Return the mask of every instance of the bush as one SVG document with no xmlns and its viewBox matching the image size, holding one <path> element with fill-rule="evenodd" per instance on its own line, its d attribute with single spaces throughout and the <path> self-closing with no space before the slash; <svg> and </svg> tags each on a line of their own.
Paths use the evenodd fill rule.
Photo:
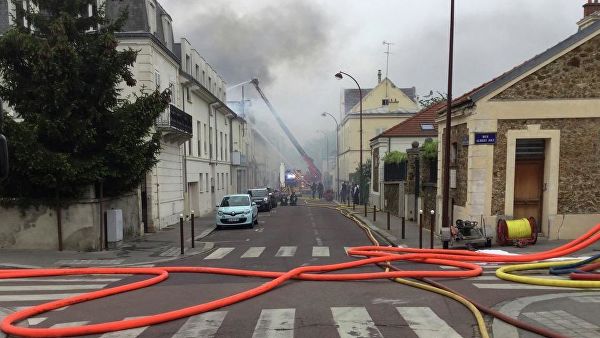
<svg viewBox="0 0 600 338">
<path fill-rule="evenodd" d="M 383 160 L 385 164 L 399 164 L 403 162 L 407 161 L 407 154 L 403 152 L 397 151 L 391 151 L 393 152 L 389 152 L 384 156 Z"/>
<path fill-rule="evenodd" d="M 430 142 L 425 142 L 422 147 L 422 156 L 424 159 L 431 160 L 436 160 L 438 155 L 438 141 L 428 141 Z"/>
</svg>

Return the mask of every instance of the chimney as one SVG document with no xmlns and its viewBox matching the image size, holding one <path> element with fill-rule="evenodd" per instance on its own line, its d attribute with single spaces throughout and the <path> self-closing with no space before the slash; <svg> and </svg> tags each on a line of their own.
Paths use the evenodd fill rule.
<svg viewBox="0 0 600 338">
<path fill-rule="evenodd" d="M 598 11 L 600 11 L 600 4 L 598 0 L 588 0 L 588 3 L 583 5 L 584 11 L 584 17 L 590 16 L 592 14 Z"/>
<path fill-rule="evenodd" d="M 378 70 L 378 83 L 381 83 L 382 79 L 382 74 L 381 70 Z"/>
<path fill-rule="evenodd" d="M 588 2 L 583 5 L 584 11 L 584 17 L 578 22 L 579 30 L 581 30 L 589 26 L 600 19 L 600 5 L 599 0 L 588 0 Z"/>
</svg>

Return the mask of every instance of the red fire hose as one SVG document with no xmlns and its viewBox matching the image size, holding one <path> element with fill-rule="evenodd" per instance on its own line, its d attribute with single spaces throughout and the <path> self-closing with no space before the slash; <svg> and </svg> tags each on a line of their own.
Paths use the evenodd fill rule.
<svg viewBox="0 0 600 338">
<path fill-rule="evenodd" d="M 473 252 L 465 250 L 455 251 L 439 249 L 417 249 L 374 246 L 365 246 L 349 249 L 348 254 L 369 257 L 355 261 L 328 265 L 299 267 L 286 272 L 276 272 L 221 268 L 199 267 L 112 268 L 58 269 L 8 270 L 0 272 L 0 279 L 51 276 L 94 274 L 146 274 L 155 276 L 146 280 L 112 288 L 92 292 L 35 306 L 11 314 L 0 324 L 0 329 L 10 335 L 29 337 L 47 337 L 89 335 L 129 329 L 157 324 L 202 313 L 233 304 L 265 293 L 292 279 L 319 281 L 338 281 L 401 278 L 424 278 L 429 277 L 458 278 L 479 276 L 483 270 L 480 266 L 469 262 L 527 262 L 564 256 L 586 247 L 600 239 L 600 223 L 584 235 L 577 239 L 560 247 L 541 253 L 522 255 L 496 255 Z M 140 318 L 73 327 L 57 328 L 28 328 L 15 326 L 14 324 L 31 317 L 63 307 L 154 285 L 166 279 L 170 273 L 203 273 L 268 278 L 272 280 L 254 288 L 226 297 L 190 307 Z M 397 271 L 347 274 L 321 274 L 325 272 L 330 272 L 385 262 L 401 261 L 402 260 L 420 262 L 429 264 L 453 266 L 464 269 L 455 271 Z"/>
</svg>

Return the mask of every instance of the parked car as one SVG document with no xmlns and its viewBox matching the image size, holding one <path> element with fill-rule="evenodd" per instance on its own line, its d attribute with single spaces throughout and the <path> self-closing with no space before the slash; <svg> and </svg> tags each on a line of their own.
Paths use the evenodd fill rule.
<svg viewBox="0 0 600 338">
<path fill-rule="evenodd" d="M 251 228 L 256 224 L 258 224 L 258 211 L 257 204 L 251 201 L 250 195 L 246 194 L 238 194 L 234 195 L 226 195 L 217 207 L 216 223 L 217 229 L 219 229 L 230 226 L 241 226 Z"/>
<path fill-rule="evenodd" d="M 248 195 L 250 195 L 252 202 L 256 203 L 257 207 L 259 211 L 270 211 L 272 207 L 271 197 L 267 188 L 257 188 L 248 190 Z"/>
</svg>

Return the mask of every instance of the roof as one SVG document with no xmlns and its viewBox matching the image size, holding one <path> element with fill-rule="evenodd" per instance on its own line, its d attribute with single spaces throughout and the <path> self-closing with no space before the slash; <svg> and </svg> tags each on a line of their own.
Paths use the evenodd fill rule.
<svg viewBox="0 0 600 338">
<path fill-rule="evenodd" d="M 469 103 L 473 103 L 487 96 L 502 87 L 526 74 L 530 71 L 545 63 L 555 57 L 561 52 L 579 43 L 600 30 L 600 20 L 572 35 L 554 46 L 541 53 L 497 77 L 462 95 L 452 101 L 452 107 L 457 107 Z M 441 108 L 437 113 L 445 113 L 446 108 Z"/>
<path fill-rule="evenodd" d="M 349 112 L 353 107 L 359 103 L 360 99 L 359 89 L 344 89 L 344 113 Z M 412 87 L 408 88 L 398 88 L 408 96 L 411 100 L 416 102 L 416 87 Z M 374 88 L 364 88 L 362 90 L 363 94 L 363 98 L 367 96 L 367 94 Z"/>
<path fill-rule="evenodd" d="M 437 137 L 437 125 L 435 121 L 435 118 L 439 110 L 446 105 L 446 101 L 442 101 L 423 109 L 412 117 L 394 126 L 372 139 L 373 140 L 382 137 Z M 423 130 L 422 125 L 427 124 L 434 126 L 429 130 Z"/>
</svg>

